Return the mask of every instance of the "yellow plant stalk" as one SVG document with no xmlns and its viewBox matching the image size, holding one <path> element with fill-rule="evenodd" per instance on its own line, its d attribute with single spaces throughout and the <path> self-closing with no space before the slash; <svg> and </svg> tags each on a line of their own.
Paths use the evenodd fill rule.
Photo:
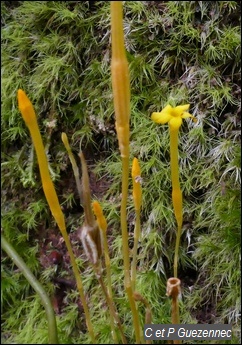
<svg viewBox="0 0 242 345">
<path fill-rule="evenodd" d="M 113 337 L 115 343 L 118 343 L 118 341 L 116 333 L 114 320 L 116 320 L 119 328 L 122 339 L 123 344 L 127 344 L 127 341 L 122 328 L 121 322 L 114 304 L 112 291 L 111 270 L 111 266 L 108 247 L 107 234 L 107 222 L 105 217 L 104 217 L 102 209 L 100 205 L 97 201 L 92 202 L 93 211 L 97 219 L 98 226 L 102 233 L 102 240 L 104 252 L 105 261 L 107 276 L 107 287 L 109 307 L 111 315 L 110 319 L 111 321 L 111 325 Z"/>
<path fill-rule="evenodd" d="M 125 288 L 129 301 L 133 319 L 133 324 L 135 332 L 136 343 L 140 343 L 141 341 L 139 317 L 134 298 L 131 284 L 129 256 L 128 236 L 127 225 L 127 210 L 126 212 L 128 193 L 129 165 L 129 143 L 130 131 L 129 127 L 130 109 L 130 85 L 128 64 L 125 52 L 122 22 L 122 2 L 116 1 L 111 1 L 111 28 L 112 50 L 111 71 L 113 94 L 114 105 L 116 120 L 116 128 L 120 152 L 122 159 L 122 191 L 121 214 L 121 222 L 124 266 L 125 282 Z"/>
<path fill-rule="evenodd" d="M 177 232 L 175 249 L 174 262 L 174 277 L 177 277 L 179 249 L 183 218 L 182 205 L 182 193 L 180 187 L 179 177 L 178 154 L 178 137 L 179 129 L 182 123 L 182 119 L 191 117 L 194 121 L 198 121 L 191 115 L 187 111 L 191 105 L 187 104 L 183 105 L 172 108 L 169 104 L 160 112 L 156 112 L 152 113 L 151 119 L 157 123 L 163 124 L 167 123 L 169 124 L 170 138 L 170 154 L 171 170 L 172 192 L 172 199 L 174 210 L 175 215 L 177 223 Z"/>
<path fill-rule="evenodd" d="M 19 89 L 18 92 L 18 101 L 19 109 L 26 124 L 30 132 L 33 143 L 35 148 L 38 161 L 43 189 L 49 206 L 52 214 L 58 226 L 65 241 L 70 258 L 78 289 L 83 306 L 85 314 L 87 327 L 90 334 L 91 339 L 95 345 L 96 341 L 91 321 L 90 316 L 85 297 L 80 274 L 79 270 L 77 266 L 68 235 L 66 229 L 65 221 L 54 186 L 49 173 L 48 164 L 44 148 L 37 121 L 37 118 L 33 106 L 31 102 L 23 90 Z"/>
<path fill-rule="evenodd" d="M 133 291 L 135 291 L 136 277 L 137 256 L 138 242 L 140 235 L 140 226 L 141 228 L 140 219 L 140 211 L 142 199 L 141 175 L 141 172 L 138 160 L 139 159 L 135 158 L 133 159 L 132 170 L 133 192 L 133 197 L 135 208 L 136 218 L 135 222 L 134 237 L 133 258 L 131 266 L 131 279 Z"/>
</svg>

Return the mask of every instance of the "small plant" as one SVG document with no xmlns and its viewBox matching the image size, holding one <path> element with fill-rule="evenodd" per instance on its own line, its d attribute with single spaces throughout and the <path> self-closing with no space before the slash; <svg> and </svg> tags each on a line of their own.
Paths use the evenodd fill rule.
<svg viewBox="0 0 242 345">
<path fill-rule="evenodd" d="M 47 160 L 39 130 L 36 115 L 32 104 L 22 89 L 18 90 L 18 91 L 18 98 L 19 108 L 21 112 L 23 118 L 25 122 L 29 129 L 36 152 L 38 160 L 43 189 L 52 214 L 56 221 L 64 239 L 69 253 L 77 285 L 80 295 L 84 310 L 85 311 L 87 327 L 93 342 L 95 342 L 95 338 L 91 321 L 83 290 L 81 278 L 75 259 L 67 232 L 63 213 L 60 206 L 53 183 L 50 177 Z"/>
</svg>

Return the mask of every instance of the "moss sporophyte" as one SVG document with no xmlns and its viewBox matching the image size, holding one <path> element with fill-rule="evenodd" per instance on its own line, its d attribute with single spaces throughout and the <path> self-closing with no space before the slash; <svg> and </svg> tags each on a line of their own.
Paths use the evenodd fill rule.
<svg viewBox="0 0 242 345">
<path fill-rule="evenodd" d="M 170 155 L 171 169 L 172 191 L 172 199 L 174 210 L 175 215 L 178 227 L 176 240 L 174 260 L 174 277 L 177 277 L 178 255 L 179 247 L 182 225 L 183 218 L 182 211 L 182 193 L 180 187 L 179 177 L 178 154 L 178 135 L 179 129 L 182 124 L 182 119 L 188 118 L 192 118 L 196 123 L 197 119 L 188 112 L 190 106 L 189 104 L 173 107 L 169 104 L 160 112 L 156 112 L 152 113 L 151 118 L 155 123 L 164 124 L 168 123 L 170 132 Z"/>
</svg>

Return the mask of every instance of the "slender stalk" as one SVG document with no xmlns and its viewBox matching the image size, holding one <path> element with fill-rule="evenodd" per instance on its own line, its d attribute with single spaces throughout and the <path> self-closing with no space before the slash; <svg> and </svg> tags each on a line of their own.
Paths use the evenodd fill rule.
<svg viewBox="0 0 242 345">
<path fill-rule="evenodd" d="M 111 1 L 111 25 L 112 47 L 112 56 L 111 65 L 112 83 L 116 123 L 116 128 L 118 139 L 120 152 L 122 159 L 122 191 L 121 214 L 121 224 L 123 248 L 124 271 L 125 279 L 125 288 L 129 301 L 132 314 L 136 339 L 136 343 L 141 343 L 139 318 L 132 290 L 130 275 L 129 250 L 128 242 L 127 219 L 127 213 L 126 209 L 127 205 L 129 170 L 129 143 L 130 131 L 129 127 L 130 109 L 130 85 L 128 65 L 125 51 L 123 30 L 122 11 L 122 2 L 116 1 Z"/>
<path fill-rule="evenodd" d="M 3 249 L 21 271 L 29 283 L 40 297 L 45 309 L 48 323 L 48 330 L 49 344 L 59 344 L 58 340 L 56 320 L 54 311 L 50 300 L 44 289 L 39 281 L 35 277 L 26 264 L 9 242 L 7 240 L 3 234 L 1 234 L 1 246 Z"/>
<path fill-rule="evenodd" d="M 119 328 L 123 344 L 128 343 L 122 329 L 122 325 L 120 320 L 114 303 L 112 289 L 111 272 L 111 268 L 109 252 L 108 246 L 107 235 L 107 223 L 106 219 L 103 214 L 102 209 L 100 205 L 96 200 L 92 204 L 94 213 L 97 219 L 98 226 L 102 233 L 102 240 L 105 262 L 107 278 L 107 291 L 104 291 L 108 305 L 112 305 L 110 309 L 111 316 L 110 319 L 113 339 L 116 344 L 118 341 L 115 328 L 114 320 L 117 319 L 116 321 Z M 103 290 L 106 288 L 102 280 L 100 285 L 103 285 Z"/>
<path fill-rule="evenodd" d="M 137 292 L 134 292 L 134 297 L 136 301 L 140 301 L 144 305 L 146 309 L 145 320 L 145 324 L 147 325 L 152 323 L 152 314 L 150 305 L 147 300 L 147 299 L 142 296 L 142 295 Z M 153 342 L 150 340 L 146 340 L 146 344 L 150 344 Z M 144 343 L 144 339 L 142 339 L 142 343 Z"/>
<path fill-rule="evenodd" d="M 134 240 L 133 254 L 133 258 L 131 266 L 131 279 L 133 291 L 135 291 L 136 278 L 137 264 L 137 255 L 138 243 L 140 235 L 141 230 L 140 211 L 142 199 L 141 177 L 141 171 L 137 157 L 133 159 L 132 170 L 133 192 L 133 198 L 134 202 L 136 219 L 135 218 Z"/>
<path fill-rule="evenodd" d="M 174 277 L 178 278 L 177 277 L 178 265 L 179 249 L 180 241 L 182 226 L 183 219 L 182 210 L 182 193 L 180 187 L 179 177 L 178 154 L 178 129 L 170 129 L 170 153 L 171 169 L 172 191 L 172 198 L 175 215 L 177 223 L 177 232 L 175 248 L 174 263 Z"/>
<path fill-rule="evenodd" d="M 69 158 L 71 162 L 74 175 L 78 192 L 80 199 L 81 202 L 82 200 L 82 190 L 80 181 L 79 170 L 69 144 L 69 142 L 66 133 L 63 132 L 61 136 L 62 140 L 63 143 L 67 151 Z"/>
<path fill-rule="evenodd" d="M 181 293 L 181 289 L 180 287 L 181 281 L 177 278 L 171 277 L 173 278 L 169 278 L 167 282 L 167 296 L 171 297 L 172 299 L 172 324 L 180 324 L 179 307 L 179 297 Z M 181 343 L 180 340 L 174 340 L 173 343 L 175 344 L 179 344 Z"/>
<path fill-rule="evenodd" d="M 104 283 L 100 268 L 99 270 L 95 264 L 94 266 L 94 270 L 95 270 L 98 281 L 101 287 L 108 305 L 110 312 L 110 318 L 114 328 L 114 321 L 115 321 L 119 329 L 123 344 L 127 344 L 127 340 L 124 334 L 121 322 L 116 310 L 116 309 L 114 306 L 114 304 L 109 295 L 105 284 Z M 113 328 L 114 333 L 113 336 L 115 339 L 116 343 L 118 343 L 118 339 L 117 338 L 115 329 Z"/>
<path fill-rule="evenodd" d="M 51 179 L 48 167 L 48 163 L 39 129 L 35 112 L 32 104 L 23 90 L 19 89 L 18 92 L 18 98 L 19 108 L 23 118 L 30 132 L 31 136 L 36 152 L 41 178 L 43 188 L 44 192 L 46 198 L 52 214 L 58 226 L 65 241 L 70 258 L 71 263 L 73 268 L 74 275 L 77 283 L 77 286 L 83 306 L 85 314 L 87 327 L 91 338 L 93 343 L 96 343 L 96 341 L 92 325 L 88 308 L 85 297 L 81 279 L 80 273 L 75 260 L 68 234 L 67 234 L 65 221 L 63 212 L 62 212 L 57 195 L 55 190 L 54 185 Z"/>
<path fill-rule="evenodd" d="M 125 286 L 126 292 L 128 297 L 133 318 L 133 322 L 136 338 L 136 343 L 139 344 L 141 343 L 140 330 L 140 325 L 138 313 L 135 302 L 133 294 L 133 290 L 131 284 L 130 274 L 129 251 L 128 241 L 127 222 L 127 216 L 126 211 L 127 207 L 128 187 L 129 165 L 129 161 L 128 157 L 122 157 L 122 190 L 121 213 L 121 222 L 123 250 L 124 267 L 125 281 Z"/>
<path fill-rule="evenodd" d="M 136 219 L 135 220 L 134 238 L 133 257 L 131 265 L 131 279 L 133 291 L 135 291 L 136 279 L 137 263 L 137 259 L 138 241 L 139 241 L 141 224 L 140 219 L 140 210 L 135 210 Z"/>
<path fill-rule="evenodd" d="M 122 327 L 121 322 L 117 313 L 114 306 L 113 300 L 110 296 L 103 281 L 102 273 L 101 260 L 100 260 L 102 252 L 100 231 L 102 231 L 106 239 L 107 222 L 103 215 L 100 205 L 96 202 L 93 203 L 93 209 L 97 217 L 97 222 L 95 219 L 91 207 L 91 195 L 89 179 L 86 161 L 82 152 L 80 152 L 79 156 L 81 160 L 82 168 L 82 181 L 83 203 L 84 208 L 85 220 L 84 226 L 80 228 L 80 237 L 82 241 L 87 256 L 92 265 L 97 278 L 100 285 L 104 294 L 106 301 L 110 311 L 110 317 L 112 333 L 114 343 L 118 343 L 118 340 L 115 328 L 115 321 L 118 327 L 119 328 L 123 343 L 128 343 L 124 335 Z M 111 288 L 111 282 L 110 284 L 110 290 Z"/>
</svg>

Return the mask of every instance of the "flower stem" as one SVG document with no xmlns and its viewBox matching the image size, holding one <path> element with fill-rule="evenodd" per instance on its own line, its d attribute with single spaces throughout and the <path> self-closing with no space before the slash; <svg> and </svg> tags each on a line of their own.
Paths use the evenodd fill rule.
<svg viewBox="0 0 242 345">
<path fill-rule="evenodd" d="M 180 241 L 182 226 L 183 219 L 182 210 L 182 193 L 180 187 L 179 177 L 178 154 L 178 129 L 170 129 L 170 151 L 171 169 L 172 191 L 172 198 L 175 215 L 177 223 L 177 232 L 175 248 L 174 263 L 174 277 L 178 278 L 177 277 L 178 265 L 179 249 Z"/>
<path fill-rule="evenodd" d="M 15 250 L 12 246 L 7 240 L 3 234 L 1 234 L 1 246 L 3 249 L 13 261 L 16 265 L 22 272 L 25 277 L 29 283 L 40 297 L 45 309 L 48 323 L 48 330 L 49 344 L 59 344 L 58 340 L 56 320 L 54 311 L 50 300 L 44 289 L 39 281 L 37 280 L 24 261 Z"/>
</svg>

